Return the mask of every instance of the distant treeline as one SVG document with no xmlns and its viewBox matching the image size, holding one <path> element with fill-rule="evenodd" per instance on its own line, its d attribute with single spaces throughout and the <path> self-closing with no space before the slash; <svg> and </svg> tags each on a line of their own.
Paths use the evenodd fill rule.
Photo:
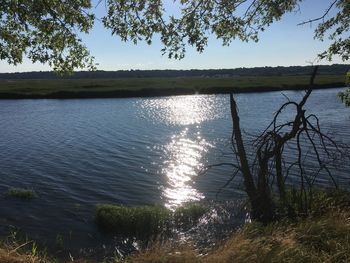
<svg viewBox="0 0 350 263">
<path fill-rule="evenodd" d="M 108 71 L 96 71 L 92 72 L 86 71 L 75 72 L 73 75 L 65 76 L 60 76 L 53 72 L 34 72 L 12 73 L 0 73 L 0 80 L 19 79 L 94 79 L 133 78 L 150 78 L 173 77 L 222 77 L 245 76 L 272 76 L 295 75 L 307 75 L 312 73 L 312 66 L 294 66 L 284 67 L 278 66 L 280 67 L 263 67 L 247 68 L 225 69 L 217 69 L 199 70 L 195 69 L 191 70 L 130 70 Z M 337 75 L 346 74 L 350 69 L 350 65 L 338 64 L 331 65 L 323 65 L 319 67 L 318 75 Z"/>
</svg>

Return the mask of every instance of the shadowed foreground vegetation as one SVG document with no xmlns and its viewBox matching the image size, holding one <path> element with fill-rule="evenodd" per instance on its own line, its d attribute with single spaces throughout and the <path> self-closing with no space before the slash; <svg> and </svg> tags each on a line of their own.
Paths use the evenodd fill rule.
<svg viewBox="0 0 350 263">
<path fill-rule="evenodd" d="M 48 98 L 97 98 L 120 97 L 162 96 L 169 95 L 204 94 L 211 94 L 237 92 L 255 92 L 285 90 L 292 90 L 305 89 L 309 84 L 309 75 L 296 75 L 294 76 L 267 76 L 221 77 L 189 77 L 167 78 L 131 78 L 109 79 L 67 79 L 45 80 L 0 80 L 0 99 Z M 319 75 L 315 81 L 315 88 L 320 88 L 341 87 L 345 86 L 345 75 Z"/>
<path fill-rule="evenodd" d="M 49 260 L 35 256 L 29 253 L 26 253 L 16 250 L 16 247 L 11 247 L 1 245 L 3 246 L 0 250 L 0 262 L 5 263 L 27 263 L 34 262 L 32 263 L 46 262 L 50 262 Z"/>
<path fill-rule="evenodd" d="M 302 219 L 295 223 L 281 222 L 265 226 L 255 223 L 247 225 L 242 229 L 234 233 L 232 237 L 205 256 L 198 256 L 195 250 L 187 246 L 158 245 L 144 252 L 135 255 L 125 260 L 128 262 L 142 262 L 147 263 L 164 262 L 206 262 L 210 263 L 219 262 L 314 262 L 349 262 L 350 258 L 350 232 L 349 211 L 341 211 L 337 211 L 329 212 L 319 217 L 313 217 Z"/>
<path fill-rule="evenodd" d="M 154 244 L 145 250 L 134 254 L 125 259 L 124 262 L 154 263 L 199 262 L 213 263 L 218 262 L 350 262 L 350 198 L 348 192 L 331 191 L 323 192 L 318 191 L 313 196 L 313 202 L 308 216 L 298 215 L 293 218 L 282 218 L 277 222 L 266 225 L 254 222 L 247 224 L 232 234 L 231 238 L 224 241 L 213 249 L 208 250 L 195 248 L 189 244 L 171 243 L 167 242 Z M 16 263 L 21 262 L 31 262 L 35 263 L 58 262 L 46 257 L 40 257 L 32 253 L 32 246 L 14 247 L 3 243 L 0 250 L 0 262 Z M 114 258 L 101 262 L 121 262 Z M 74 262 L 97 262 L 81 259 Z"/>
<path fill-rule="evenodd" d="M 305 217 L 300 215 L 294 218 L 282 218 L 278 221 L 267 225 L 263 225 L 255 222 L 247 224 L 237 231 L 228 239 L 214 249 L 203 253 L 199 255 L 197 250 L 195 250 L 189 246 L 167 244 L 165 245 L 157 245 L 146 251 L 134 255 L 125 260 L 128 262 L 138 262 L 142 263 L 159 262 L 206 262 L 210 263 L 219 262 L 327 262 L 350 262 L 350 198 L 348 193 L 342 192 L 331 191 L 329 192 L 318 192 L 314 194 L 309 216 Z"/>
</svg>

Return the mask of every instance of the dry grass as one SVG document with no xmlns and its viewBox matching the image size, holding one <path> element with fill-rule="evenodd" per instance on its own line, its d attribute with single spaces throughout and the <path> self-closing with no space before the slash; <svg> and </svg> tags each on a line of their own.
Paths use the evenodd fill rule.
<svg viewBox="0 0 350 263">
<path fill-rule="evenodd" d="M 196 252 L 194 248 L 190 245 L 173 245 L 169 243 L 165 244 L 158 243 L 152 246 L 148 249 L 141 253 L 134 254 L 134 255 L 126 259 L 125 262 L 130 263 L 142 263 L 146 262 L 159 263 L 167 262 L 172 263 L 197 263 L 201 262 L 201 261 Z"/>
<path fill-rule="evenodd" d="M 127 262 L 148 263 L 162 263 L 195 262 L 208 263 L 255 262 L 259 263 L 270 262 L 310 262 L 314 263 L 329 262 L 339 263 L 340 262 L 350 262 L 350 212 L 334 211 L 319 218 L 308 218 L 293 224 L 285 222 L 273 224 L 265 226 L 255 223 L 246 226 L 238 232 L 234 233 L 232 237 L 216 248 L 204 256 L 199 256 L 192 247 L 163 245 L 158 245 L 148 250 L 134 255 L 127 259 Z"/>
<path fill-rule="evenodd" d="M 21 248 L 28 244 L 26 243 L 15 247 L 14 245 L 8 245 L 2 244 L 0 250 L 0 262 L 3 263 L 50 263 L 55 261 L 53 261 L 48 259 L 44 256 L 40 256 L 34 255 L 31 253 L 33 252 L 25 251 Z"/>
<path fill-rule="evenodd" d="M 255 262 L 259 263 L 270 262 L 306 262 L 315 263 L 328 262 L 333 263 L 346 262 L 350 262 L 350 211 L 334 210 L 316 218 L 314 217 L 303 219 L 295 223 L 285 222 L 281 222 L 265 226 L 255 223 L 250 224 L 233 234 L 233 236 L 211 251 L 206 255 L 199 255 L 199 252 L 190 245 L 176 245 L 169 243 L 164 244 L 158 243 L 150 247 L 144 251 L 130 256 L 123 262 L 132 263 L 208 263 Z M 0 263 L 47 263 L 56 262 L 43 257 L 39 257 L 21 249 L 16 250 L 3 246 L 0 250 Z M 74 262 L 85 263 L 89 261 L 79 260 Z M 116 260 L 110 262 L 120 262 Z"/>
<path fill-rule="evenodd" d="M 146 251 L 133 256 L 127 262 L 149 263 L 154 262 L 170 263 L 175 262 L 199 262 L 208 263 L 255 262 L 259 263 L 270 262 L 308 262 L 312 263 L 331 262 L 337 263 L 342 262 L 350 262 L 350 198 L 348 193 L 334 193 L 336 192 L 325 193 L 321 192 L 318 195 L 310 216 L 306 218 L 300 218 L 292 221 L 287 219 L 265 226 L 258 223 L 253 223 L 245 225 L 242 229 L 234 233 L 231 237 L 204 256 L 197 256 L 195 250 L 184 247 L 171 246 L 167 245 L 163 248 L 159 245 Z"/>
<path fill-rule="evenodd" d="M 306 219 L 294 225 L 286 224 L 276 224 L 265 227 L 257 225 L 246 226 L 241 232 L 237 233 L 221 247 L 211 253 L 203 262 L 304 262 L 350 262 L 350 224 L 349 220 L 350 214 L 340 212 L 338 213 L 329 214 L 317 219 L 313 218 Z"/>
</svg>

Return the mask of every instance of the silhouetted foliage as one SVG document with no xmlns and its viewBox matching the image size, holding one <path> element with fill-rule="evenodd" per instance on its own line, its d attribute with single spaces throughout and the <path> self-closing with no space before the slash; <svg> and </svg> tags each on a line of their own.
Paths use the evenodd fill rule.
<svg viewBox="0 0 350 263">
<path fill-rule="evenodd" d="M 5 60 L 10 64 L 16 65 L 22 62 L 24 56 L 34 62 L 47 63 L 56 71 L 63 72 L 71 72 L 75 69 L 80 68 L 94 68 L 93 59 L 86 47 L 78 35 L 78 32 L 87 33 L 91 30 L 94 22 L 94 16 L 90 11 L 91 5 L 91 1 L 87 0 L 71 0 L 62 2 L 58 0 L 23 0 L 19 1 L 11 0 L 1 0 L 0 5 L 0 59 Z"/>
<path fill-rule="evenodd" d="M 76 69 L 83 68 L 95 68 L 93 58 L 82 41 L 78 33 L 89 33 L 95 21 L 100 20 L 106 28 L 111 30 L 112 35 L 118 36 L 124 41 L 130 41 L 136 44 L 141 40 L 151 45 L 154 35 L 159 36 L 163 46 L 162 52 L 171 58 L 180 59 L 184 57 L 187 45 L 194 46 L 198 52 L 202 52 L 208 43 L 209 36 L 213 35 L 222 40 L 223 45 L 229 45 L 235 38 L 244 41 L 258 41 L 259 34 L 276 21 L 281 20 L 284 14 L 298 10 L 301 0 L 280 0 L 276 1 L 252 0 L 217 1 L 213 0 L 190 0 L 176 1 L 174 14 L 164 8 L 163 1 L 155 0 L 136 1 L 132 0 L 99 0 L 98 4 L 105 4 L 106 12 L 101 19 L 96 17 L 90 0 L 69 0 L 64 2 L 56 0 L 29 0 L 13 1 L 1 0 L 0 5 L 0 59 L 15 65 L 22 62 L 24 56 L 34 62 L 47 63 L 55 70 L 61 72 L 71 72 Z M 348 32 L 350 24 L 350 6 L 348 0 L 331 0 L 328 9 L 319 17 L 306 21 L 300 24 L 316 23 L 315 38 L 322 40 L 328 37 L 331 41 L 329 48 L 318 56 L 330 60 L 334 55 L 340 56 L 344 61 L 349 59 L 350 47 Z"/>
<path fill-rule="evenodd" d="M 311 94 L 318 67 L 315 67 L 310 80 L 310 85 L 300 102 L 297 102 L 289 100 L 281 106 L 274 115 L 273 119 L 266 129 L 254 140 L 254 160 L 251 164 L 248 159 L 242 134 L 237 107 L 233 94 L 230 95 L 231 107 L 231 113 L 233 124 L 232 144 L 235 156 L 237 157 L 237 162 L 231 164 L 236 170 L 233 174 L 241 173 L 243 177 L 244 185 L 250 201 L 251 207 L 251 215 L 253 219 L 266 223 L 270 222 L 276 218 L 276 213 L 274 197 L 274 187 L 278 190 L 279 196 L 279 203 L 285 206 L 287 210 L 293 209 L 288 202 L 286 191 L 286 179 L 291 168 L 297 167 L 300 184 L 297 191 L 297 195 L 300 201 L 298 209 L 307 215 L 310 204 L 310 197 L 315 182 L 321 171 L 325 171 L 329 176 L 335 187 L 338 186 L 328 166 L 329 161 L 341 157 L 347 156 L 347 147 L 341 145 L 328 135 L 322 131 L 318 117 L 314 114 L 306 114 L 305 105 Z M 285 149 L 289 143 L 295 143 L 297 151 L 297 160 L 287 166 L 285 165 L 284 154 Z M 304 160 L 306 156 L 311 153 L 315 156 L 318 164 L 314 173 L 310 175 L 305 172 Z M 283 112 L 290 108 L 294 108 L 294 117 L 290 120 L 281 123 L 280 116 Z M 305 141 L 309 143 L 309 147 L 304 146 Z"/>
</svg>

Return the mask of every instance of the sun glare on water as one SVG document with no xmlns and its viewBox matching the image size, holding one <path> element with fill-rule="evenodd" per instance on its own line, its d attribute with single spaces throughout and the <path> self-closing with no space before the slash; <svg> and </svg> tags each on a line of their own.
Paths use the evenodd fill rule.
<svg viewBox="0 0 350 263">
<path fill-rule="evenodd" d="M 189 139 L 188 136 L 189 131 L 187 128 L 182 131 L 180 135 L 175 135 L 169 144 L 165 146 L 165 150 L 167 159 L 164 163 L 164 167 L 162 173 L 167 177 L 167 181 L 166 185 L 163 189 L 163 195 L 166 201 L 166 206 L 171 209 L 175 208 L 183 203 L 190 201 L 197 201 L 205 197 L 204 195 L 198 191 L 195 187 L 193 180 L 203 167 L 202 159 L 204 154 L 210 146 L 206 141 L 199 136 L 195 139 Z"/>
<path fill-rule="evenodd" d="M 197 201 L 203 199 L 204 195 L 196 189 L 194 179 L 204 166 L 204 157 L 206 153 L 212 145 L 205 140 L 201 135 L 201 124 L 206 121 L 216 118 L 218 114 L 215 97 L 201 96 L 177 96 L 164 98 L 150 99 L 147 103 L 143 105 L 143 110 L 147 111 L 151 119 L 163 122 L 169 125 L 173 125 L 180 128 L 180 132 L 175 132 L 170 141 L 161 147 L 163 151 L 163 166 L 161 173 L 165 178 L 165 183 L 161 186 L 163 198 L 167 207 L 173 209 L 186 202 L 193 201 Z"/>
<path fill-rule="evenodd" d="M 150 118 L 158 122 L 159 121 L 174 125 L 189 126 L 189 125 L 200 124 L 205 121 L 211 120 L 217 118 L 221 111 L 218 110 L 218 100 L 215 96 L 193 95 L 191 96 L 176 96 L 161 98 L 150 99 L 142 103 L 141 107 L 143 111 L 147 112 Z"/>
</svg>

